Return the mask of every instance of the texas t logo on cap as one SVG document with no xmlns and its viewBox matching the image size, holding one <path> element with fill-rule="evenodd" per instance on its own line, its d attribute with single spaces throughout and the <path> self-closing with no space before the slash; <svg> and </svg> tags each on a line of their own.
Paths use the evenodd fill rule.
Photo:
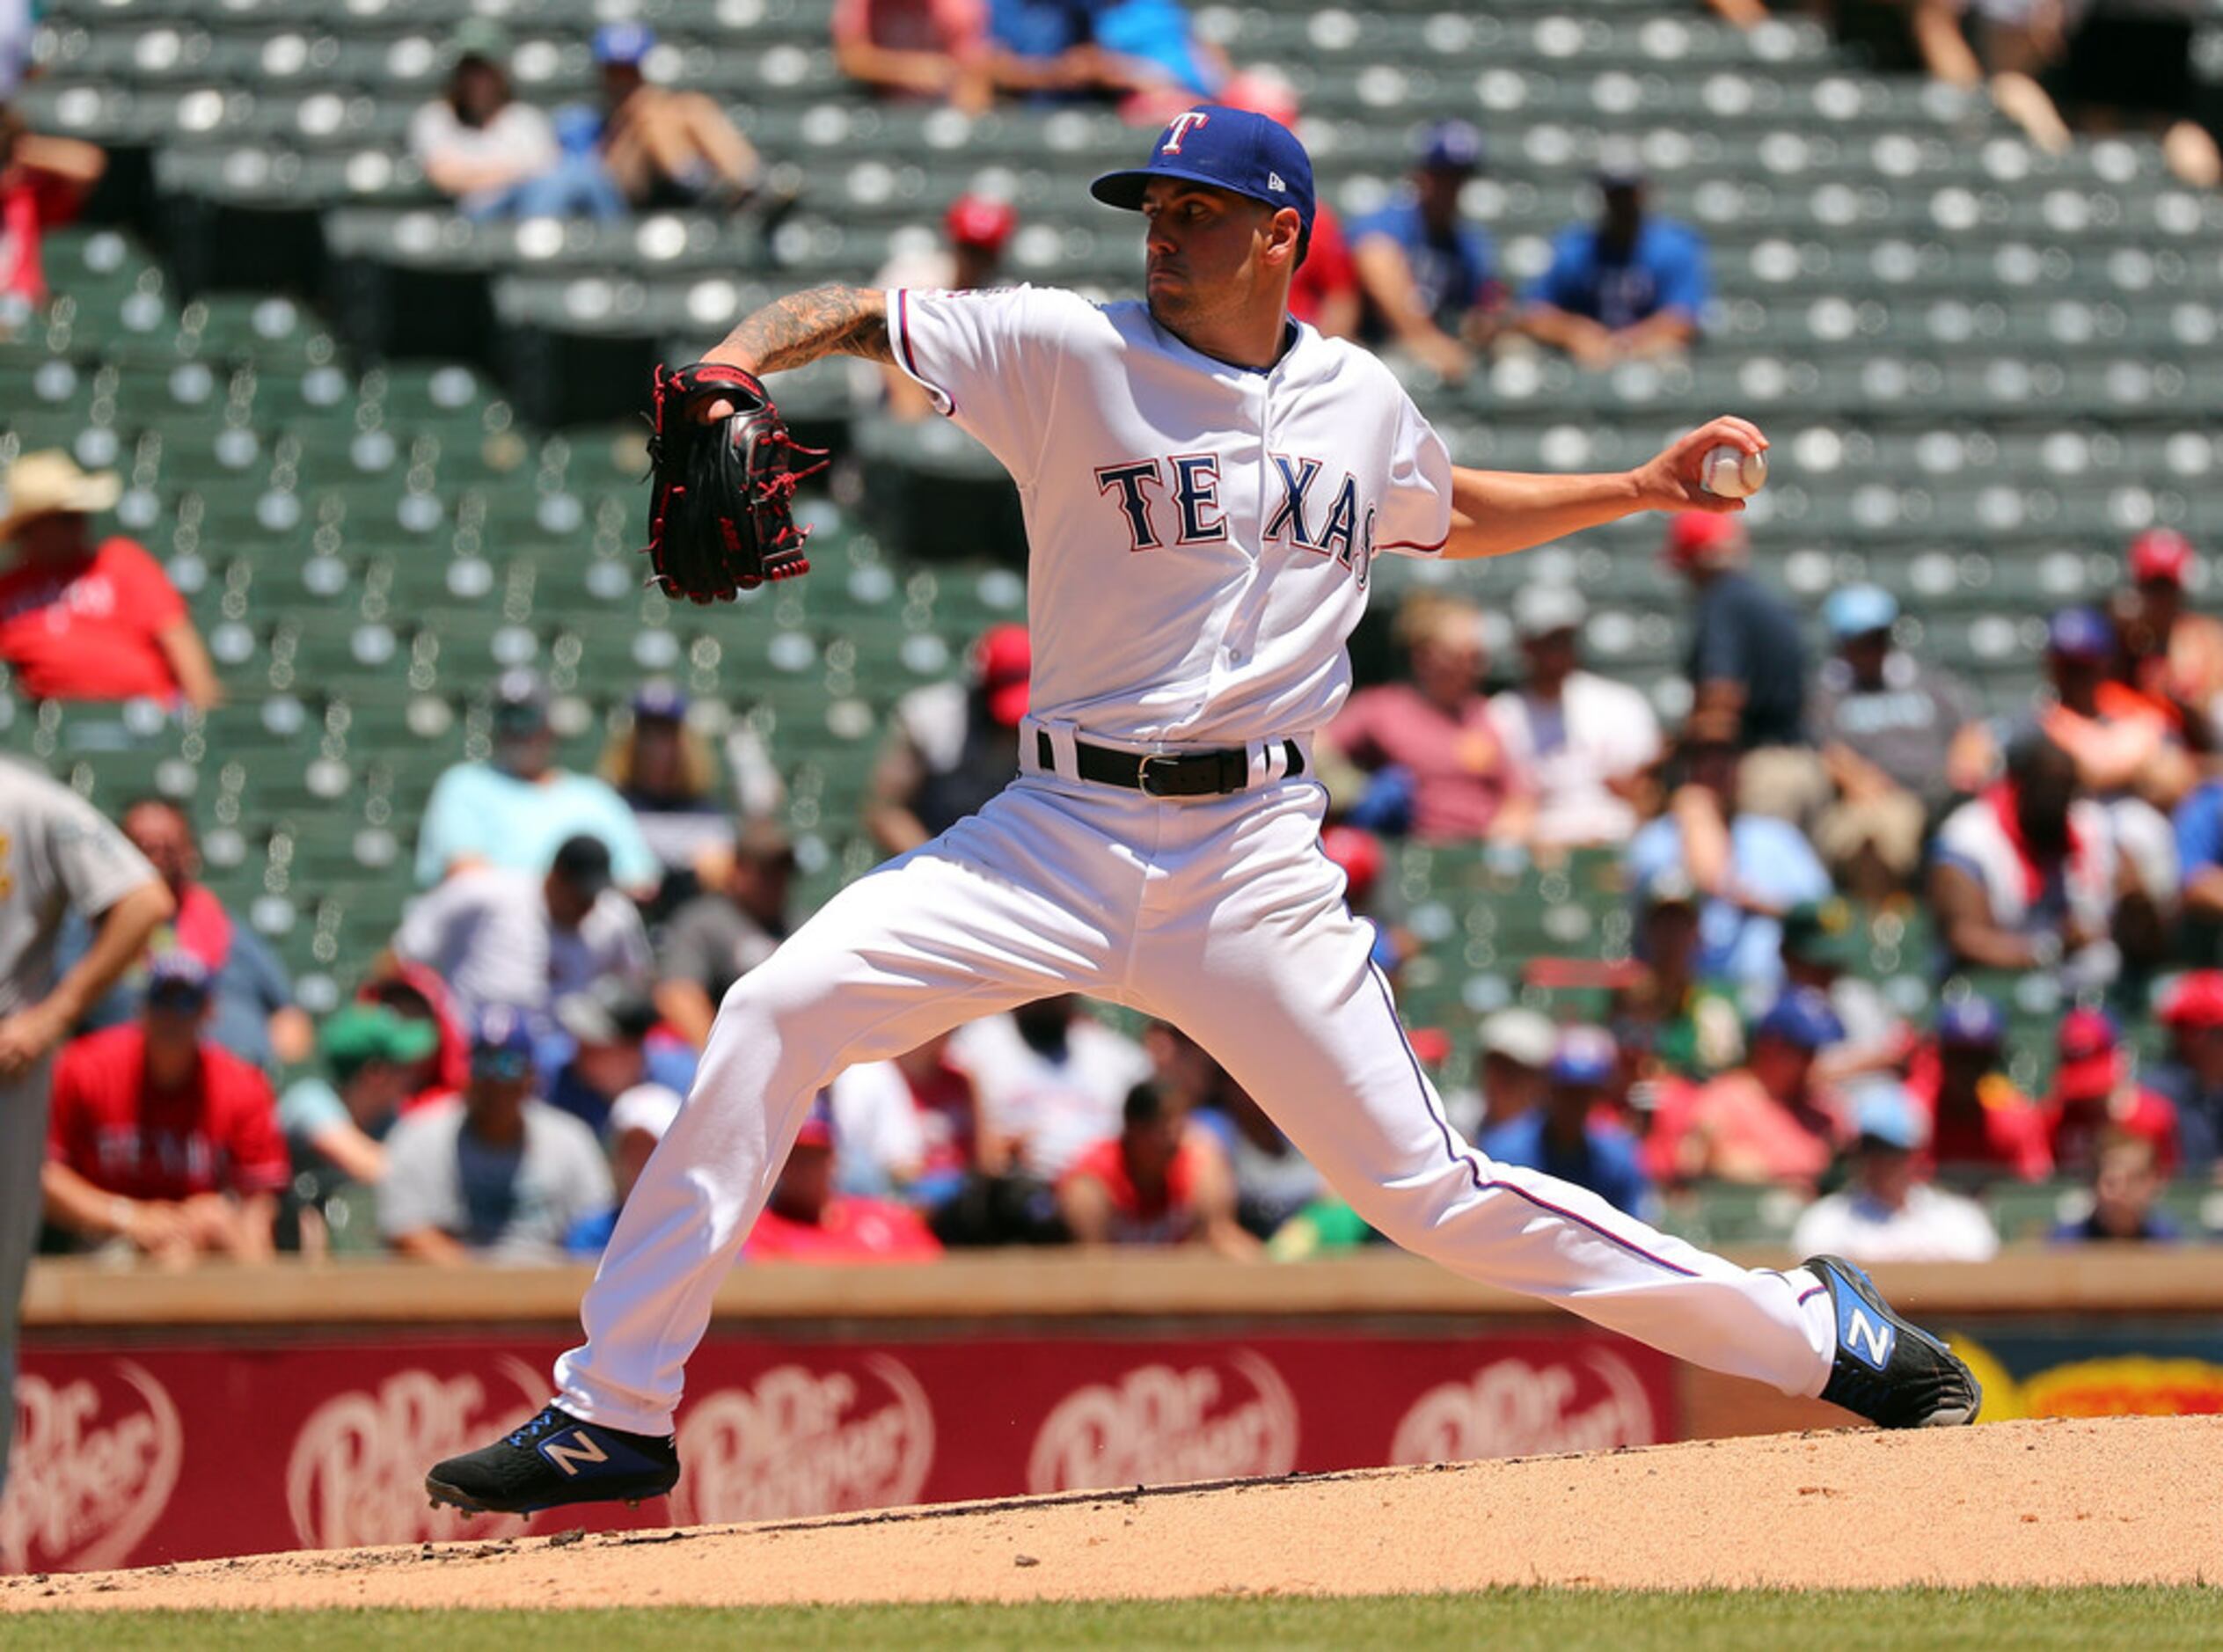
<svg viewBox="0 0 2223 1652">
<path fill-rule="evenodd" d="M 1226 190 L 1274 208 L 1294 208 L 1304 224 L 1298 252 L 1301 261 L 1314 217 L 1314 187 L 1311 163 L 1301 142 L 1289 129 L 1264 115 L 1225 106 L 1208 105 L 1181 113 L 1169 120 L 1144 166 L 1109 172 L 1093 180 L 1090 191 L 1098 201 L 1128 210 L 1140 210 L 1147 187 L 1155 180 L 1181 180 Z"/>
<path fill-rule="evenodd" d="M 1192 128 L 1203 127 L 1209 123 L 1210 115 L 1200 110 L 1190 110 L 1176 116 L 1168 126 L 1166 135 L 1160 146 L 1159 153 L 1168 155 L 1180 154 L 1184 138 Z"/>
</svg>

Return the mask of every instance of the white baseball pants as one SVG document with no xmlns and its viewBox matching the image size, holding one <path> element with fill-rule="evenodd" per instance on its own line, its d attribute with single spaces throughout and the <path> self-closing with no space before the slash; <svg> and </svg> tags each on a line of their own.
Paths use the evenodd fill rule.
<svg viewBox="0 0 2223 1652">
<path fill-rule="evenodd" d="M 1835 1339 L 1824 1289 L 1806 1272 L 1748 1271 L 1649 1228 L 1587 1192 L 1537 1173 L 1493 1164 L 1457 1137 L 1402 1034 L 1386 984 L 1369 962 L 1371 932 L 1344 904 L 1342 875 L 1318 843 L 1325 793 L 1311 781 L 1281 781 L 1227 798 L 1171 801 L 1032 771 L 941 837 L 845 888 L 726 996 L 691 1096 L 629 1196 L 581 1310 L 587 1341 L 557 1363 L 559 1405 L 589 1421 L 639 1433 L 669 1433 L 687 1358 L 706 1330 L 714 1290 L 755 1220 L 816 1091 L 848 1064 L 888 1058 L 955 1024 L 1045 996 L 1077 990 L 1178 1023 L 1230 1071 L 1361 1216 L 1391 1239 L 1473 1279 L 1547 1299 L 1681 1358 L 1801 1395 L 1817 1395 L 1830 1371 Z"/>
</svg>

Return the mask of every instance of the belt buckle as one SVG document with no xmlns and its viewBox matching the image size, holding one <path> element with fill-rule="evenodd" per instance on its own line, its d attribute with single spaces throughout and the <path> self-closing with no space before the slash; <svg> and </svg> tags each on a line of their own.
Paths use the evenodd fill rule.
<svg viewBox="0 0 2223 1652">
<path fill-rule="evenodd" d="M 1155 753 L 1143 753 L 1138 756 L 1137 771 L 1137 787 L 1144 795 L 1153 797 L 1160 795 L 1153 788 L 1151 782 L 1151 766 L 1152 763 L 1160 759 L 1164 754 Z"/>
</svg>

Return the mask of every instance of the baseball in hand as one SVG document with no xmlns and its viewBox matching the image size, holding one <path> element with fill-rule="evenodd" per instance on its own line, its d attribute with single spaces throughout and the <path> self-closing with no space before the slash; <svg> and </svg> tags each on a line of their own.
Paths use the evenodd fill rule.
<svg viewBox="0 0 2223 1652">
<path fill-rule="evenodd" d="M 1724 443 L 1710 450 L 1705 456 L 1700 467 L 1700 484 L 1705 491 L 1721 498 L 1744 498 L 1758 492 L 1766 483 L 1768 468 L 1765 452 L 1748 452 Z"/>
</svg>

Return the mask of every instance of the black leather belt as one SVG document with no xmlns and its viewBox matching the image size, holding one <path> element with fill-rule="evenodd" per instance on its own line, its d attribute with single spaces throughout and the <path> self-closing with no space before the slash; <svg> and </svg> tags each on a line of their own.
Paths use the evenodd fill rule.
<svg viewBox="0 0 2223 1652">
<path fill-rule="evenodd" d="M 1076 771 L 1082 780 L 1139 791 L 1152 797 L 1183 797 L 1230 794 L 1245 789 L 1249 782 L 1250 759 L 1247 750 L 1240 748 L 1175 754 L 1142 754 L 1093 745 L 1075 740 Z M 1038 764 L 1044 771 L 1055 773 L 1054 746 L 1048 732 L 1037 731 Z M 1304 774 L 1305 766 L 1301 750 L 1294 742 L 1285 741 L 1290 778 Z"/>
</svg>

